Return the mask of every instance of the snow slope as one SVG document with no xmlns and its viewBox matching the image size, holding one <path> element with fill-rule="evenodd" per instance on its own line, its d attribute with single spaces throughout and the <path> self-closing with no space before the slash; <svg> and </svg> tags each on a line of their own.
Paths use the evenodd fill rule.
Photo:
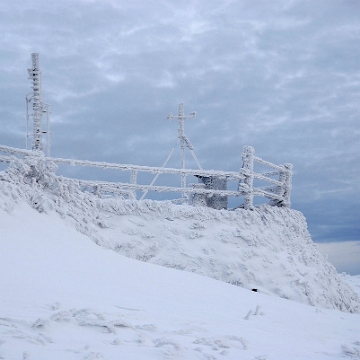
<svg viewBox="0 0 360 360">
<path fill-rule="evenodd" d="M 36 212 L 24 199 L 18 198 L 12 202 L 3 202 L 7 197 L 1 192 L 0 226 L 1 230 L 0 295 L 0 358 L 10 360 L 21 359 L 48 360 L 109 359 L 247 359 L 251 360 L 290 359 L 360 359 L 360 315 L 315 307 L 255 292 L 206 277 L 184 271 L 178 271 L 128 258 L 96 245 L 55 212 L 43 213 Z"/>
<path fill-rule="evenodd" d="M 172 268 L 188 271 L 241 286 L 248 289 L 256 289 L 260 292 L 325 308 L 333 308 L 351 312 L 359 312 L 360 304 L 359 297 L 337 273 L 334 267 L 319 253 L 308 232 L 305 219 L 301 213 L 291 209 L 263 206 L 252 211 L 240 209 L 234 211 L 216 210 L 202 207 L 180 206 L 167 202 L 145 201 L 133 201 L 101 197 L 93 194 L 81 192 L 71 183 L 49 171 L 37 182 L 29 175 L 29 169 L 26 163 L 19 163 L 0 175 L 0 206 L 8 212 L 16 207 L 16 202 L 25 201 L 40 213 L 51 215 L 57 214 L 66 223 L 89 237 L 98 244 L 128 257 Z"/>
<path fill-rule="evenodd" d="M 100 232 L 95 238 L 98 243 L 129 257 L 203 275 L 251 289 L 256 288 L 260 292 L 327 308 L 336 308 L 346 311 L 359 311 L 359 299 L 354 293 L 341 279 L 334 268 L 318 251 L 316 246 L 312 241 L 306 227 L 306 222 L 302 214 L 294 210 L 264 206 L 251 211 L 241 209 L 231 212 L 185 206 L 175 206 L 169 203 L 150 202 L 144 203 L 120 203 L 115 215 L 108 217 L 108 228 Z"/>
</svg>

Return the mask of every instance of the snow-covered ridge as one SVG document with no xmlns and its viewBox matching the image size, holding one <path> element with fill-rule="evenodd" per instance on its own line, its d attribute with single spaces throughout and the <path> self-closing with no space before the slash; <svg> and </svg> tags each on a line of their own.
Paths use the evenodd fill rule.
<svg viewBox="0 0 360 360">
<path fill-rule="evenodd" d="M 261 292 L 321 307 L 338 309 L 349 312 L 360 312 L 360 302 L 356 293 L 344 282 L 331 264 L 319 253 L 308 232 L 305 219 L 300 212 L 286 208 L 264 206 L 250 210 L 238 209 L 234 211 L 216 210 L 202 207 L 180 206 L 167 202 L 125 200 L 114 198 L 103 198 L 93 194 L 82 192 L 48 171 L 42 181 L 30 181 L 17 166 L 0 173 L 0 208 L 10 213 L 20 203 L 24 201 L 41 213 L 56 213 L 63 218 L 66 223 L 86 235 L 98 244 L 128 257 L 169 267 L 192 272 Z"/>
</svg>

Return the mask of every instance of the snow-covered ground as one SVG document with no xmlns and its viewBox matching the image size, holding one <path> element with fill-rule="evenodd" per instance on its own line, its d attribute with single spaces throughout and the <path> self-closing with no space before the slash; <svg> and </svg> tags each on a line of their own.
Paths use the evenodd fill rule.
<svg viewBox="0 0 360 360">
<path fill-rule="evenodd" d="M 268 208 L 251 212 L 242 211 L 226 212 L 153 202 L 129 202 L 101 199 L 64 188 L 59 182 L 57 188 L 48 189 L 14 180 L 17 176 L 0 174 L 0 242 L 1 250 L 0 273 L 0 358 L 45 360 L 70 359 L 277 359 L 360 359 L 360 317 L 356 292 L 360 293 L 360 278 L 337 274 L 332 266 L 318 253 L 307 232 L 305 219 L 297 211 Z M 238 279 L 237 286 L 225 283 Z M 244 266 L 235 269 L 236 261 Z M 250 288 L 258 288 L 259 292 L 252 292 Z"/>
</svg>

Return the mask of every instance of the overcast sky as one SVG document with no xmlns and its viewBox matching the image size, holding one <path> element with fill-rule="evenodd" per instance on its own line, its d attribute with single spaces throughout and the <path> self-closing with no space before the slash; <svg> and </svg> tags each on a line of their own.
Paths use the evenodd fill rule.
<svg viewBox="0 0 360 360">
<path fill-rule="evenodd" d="M 161 166 L 177 140 L 177 122 L 165 119 L 170 112 L 177 114 L 179 102 L 184 102 L 185 114 L 197 111 L 197 118 L 185 122 L 185 131 L 203 168 L 236 171 L 241 168 L 241 153 L 244 145 L 254 145 L 256 155 L 274 163 L 292 163 L 294 167 L 292 208 L 302 211 L 306 218 L 313 241 L 335 244 L 325 249 L 335 249 L 335 255 L 351 244 L 352 261 L 337 270 L 360 274 L 360 127 L 360 1 L 356 0 L 151 0 L 60 0 L 2 0 L 0 6 L 0 95 L 0 144 L 17 147 L 25 147 L 25 94 L 31 91 L 27 71 L 31 66 L 31 53 L 39 52 L 43 83 L 43 100 L 51 104 L 52 156 L 157 166 Z M 180 156 L 175 157 L 171 166 L 180 166 Z M 189 157 L 188 166 L 194 167 Z"/>
</svg>

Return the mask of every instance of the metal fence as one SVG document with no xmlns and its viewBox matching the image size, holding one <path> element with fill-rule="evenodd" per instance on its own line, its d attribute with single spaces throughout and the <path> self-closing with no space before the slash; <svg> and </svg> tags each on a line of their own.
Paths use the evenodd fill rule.
<svg viewBox="0 0 360 360">
<path fill-rule="evenodd" d="M 14 148 L 0 145 L 0 152 L 7 155 L 0 155 L 0 162 L 14 166 L 19 162 L 31 159 L 31 164 L 44 163 L 66 164 L 71 166 L 92 167 L 104 169 L 113 169 L 129 173 L 129 182 L 93 181 L 61 177 L 62 181 L 70 186 L 79 186 L 85 191 L 90 190 L 96 193 L 120 194 L 125 197 L 137 200 L 137 191 L 142 193 L 141 200 L 149 191 L 160 192 L 182 193 L 181 201 L 197 206 L 201 205 L 219 208 L 225 208 L 223 199 L 230 197 L 243 197 L 243 208 L 251 210 L 254 206 L 254 197 L 264 197 L 270 200 L 269 205 L 289 207 L 291 190 L 292 164 L 277 165 L 256 157 L 254 148 L 250 146 L 245 146 L 242 155 L 242 166 L 238 172 L 191 169 L 181 169 L 161 167 L 140 166 L 136 165 L 112 163 L 45 157 L 42 151 L 36 151 Z M 140 172 L 154 174 L 156 179 L 159 175 L 174 174 L 180 176 L 182 186 L 174 186 L 154 185 L 154 181 L 149 184 L 142 184 L 137 180 Z M 255 163 L 272 170 L 267 172 L 254 172 Z M 190 176 L 197 176 L 199 183 L 186 185 L 186 179 Z M 214 205 L 209 205 L 209 199 L 221 199 Z M 220 180 L 222 187 L 213 186 L 220 181 L 205 181 L 203 179 Z M 235 182 L 235 190 L 229 190 L 228 185 Z M 43 165 L 40 169 L 47 169 Z M 264 182 L 266 186 L 259 186 Z M 185 187 L 183 181 L 185 177 Z"/>
</svg>

